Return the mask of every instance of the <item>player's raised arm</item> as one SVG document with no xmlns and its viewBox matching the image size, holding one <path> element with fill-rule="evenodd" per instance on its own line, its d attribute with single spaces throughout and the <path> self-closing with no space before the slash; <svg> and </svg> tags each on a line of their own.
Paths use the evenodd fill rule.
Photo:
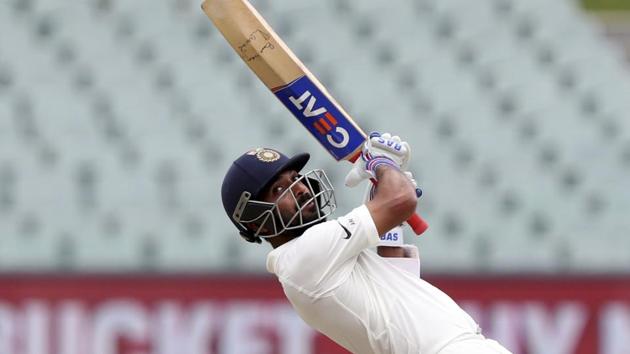
<svg viewBox="0 0 630 354">
<path fill-rule="evenodd" d="M 247 0 L 205 0 L 201 7 L 220 31 L 231 46 L 258 77 L 336 160 L 354 161 L 357 152 L 366 139 L 365 133 L 288 47 L 273 29 Z M 421 234 L 429 227 L 415 212 L 407 222 L 417 235 Z"/>
<path fill-rule="evenodd" d="M 366 203 L 379 234 L 381 235 L 401 224 L 415 212 L 418 197 L 421 193 L 412 182 L 409 176 L 402 172 L 408 164 L 410 150 L 409 145 L 398 137 L 387 134 L 372 133 L 366 143 L 360 160 L 355 165 L 346 178 L 346 185 L 350 187 L 356 186 L 361 180 L 368 179 L 376 180 L 378 184 L 375 190 L 375 194 L 371 200 Z"/>
<path fill-rule="evenodd" d="M 380 236 L 383 234 L 404 222 L 414 213 L 417 204 L 417 200 L 414 187 L 406 176 L 395 166 L 384 163 L 377 166 L 375 173 L 378 184 L 374 198 L 366 204 Z"/>
</svg>

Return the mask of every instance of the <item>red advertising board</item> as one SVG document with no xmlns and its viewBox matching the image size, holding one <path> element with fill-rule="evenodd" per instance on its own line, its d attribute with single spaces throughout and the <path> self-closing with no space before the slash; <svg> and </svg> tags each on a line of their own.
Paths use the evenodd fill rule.
<svg viewBox="0 0 630 354">
<path fill-rule="evenodd" d="M 276 281 L 269 277 L 185 276 L 108 276 L 104 275 L 60 276 L 5 275 L 0 277 L 0 354 L 286 354 L 347 353 L 305 325 L 292 310 Z M 517 354 L 630 354 L 630 277 L 547 278 L 509 277 L 493 278 L 435 277 L 427 279 L 456 299 L 482 326 L 486 335 L 498 340 Z"/>
</svg>

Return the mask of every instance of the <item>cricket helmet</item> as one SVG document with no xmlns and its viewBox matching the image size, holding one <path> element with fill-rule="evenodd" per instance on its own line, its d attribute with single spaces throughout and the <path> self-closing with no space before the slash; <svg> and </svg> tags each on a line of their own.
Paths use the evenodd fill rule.
<svg viewBox="0 0 630 354">
<path fill-rule="evenodd" d="M 293 230 L 307 227 L 324 220 L 336 209 L 336 204 L 333 187 L 323 170 L 314 170 L 301 174 L 276 200 L 280 200 L 289 194 L 296 204 L 296 212 L 290 216 L 282 216 L 277 204 L 260 200 L 264 191 L 269 187 L 282 172 L 289 170 L 301 171 L 311 156 L 307 153 L 302 153 L 290 158 L 271 148 L 256 148 L 245 153 L 235 160 L 228 170 L 224 178 L 221 191 L 223 206 L 229 218 L 237 228 L 241 236 L 249 242 L 261 243 L 261 238 L 267 238 L 276 236 L 287 230 Z M 293 186 L 298 183 L 302 183 L 307 186 L 312 197 L 306 201 L 300 202 L 293 192 Z M 303 211 L 309 201 L 315 201 L 317 215 L 315 220 L 304 220 Z M 257 224 L 256 230 L 252 230 L 248 225 Z"/>
</svg>

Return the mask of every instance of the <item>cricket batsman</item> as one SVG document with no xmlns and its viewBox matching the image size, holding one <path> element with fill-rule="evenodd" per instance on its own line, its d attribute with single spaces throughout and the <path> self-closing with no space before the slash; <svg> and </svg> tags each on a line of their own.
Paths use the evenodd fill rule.
<svg viewBox="0 0 630 354">
<path fill-rule="evenodd" d="M 290 303 L 305 322 L 351 352 L 361 354 L 504 354 L 511 353 L 495 341 L 484 337 L 478 324 L 446 294 L 419 277 L 418 251 L 415 247 L 402 244 L 402 238 L 381 240 L 380 236 L 397 227 L 414 213 L 420 192 L 407 169 L 411 150 L 408 143 L 390 134 L 372 133 L 363 146 L 361 154 L 346 177 L 345 184 L 352 188 L 367 179 L 377 180 L 377 187 L 370 191 L 371 198 L 344 216 L 327 220 L 336 207 L 333 187 L 325 172 L 319 169 L 301 172 L 311 155 L 303 153 L 290 158 L 275 150 L 264 148 L 254 149 L 237 158 L 227 172 L 222 185 L 222 200 L 226 212 L 245 240 L 258 243 L 264 238 L 273 248 L 267 258 L 267 270 L 277 276 Z"/>
</svg>

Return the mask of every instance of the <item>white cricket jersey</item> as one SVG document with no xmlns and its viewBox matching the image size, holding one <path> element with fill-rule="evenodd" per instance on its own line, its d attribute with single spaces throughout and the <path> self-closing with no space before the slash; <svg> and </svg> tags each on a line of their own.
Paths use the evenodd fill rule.
<svg viewBox="0 0 630 354">
<path fill-rule="evenodd" d="M 311 326 L 353 353 L 433 354 L 458 337 L 478 333 L 479 325 L 447 295 L 427 282 L 393 266 L 368 248 L 376 246 L 379 241 L 379 236 L 367 207 L 362 205 L 343 217 L 316 225 L 308 229 L 302 236 L 292 240 L 271 251 L 267 258 L 267 269 L 277 275 L 287 297 L 298 314 Z"/>
</svg>

